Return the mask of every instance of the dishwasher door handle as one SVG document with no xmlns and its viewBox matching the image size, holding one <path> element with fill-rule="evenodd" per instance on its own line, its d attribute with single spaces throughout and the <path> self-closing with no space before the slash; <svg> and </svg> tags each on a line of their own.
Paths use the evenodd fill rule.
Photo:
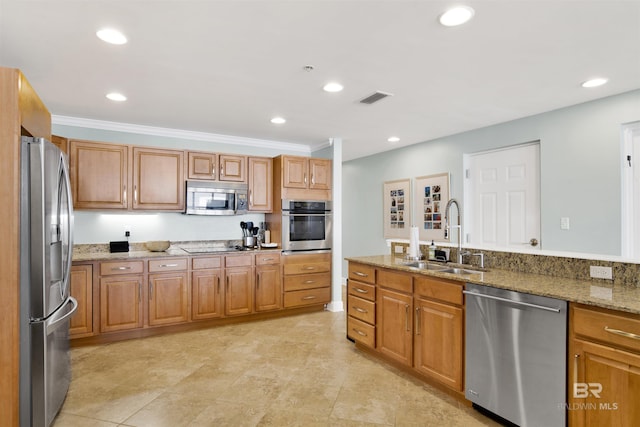
<svg viewBox="0 0 640 427">
<path fill-rule="evenodd" d="M 535 304 L 519 301 L 509 299 L 485 294 L 481 294 L 469 291 L 463 290 L 463 294 L 500 301 L 507 302 L 516 305 L 520 305 L 552 312 L 560 313 L 560 308 L 553 307 L 549 307 L 541 305 Z"/>
</svg>

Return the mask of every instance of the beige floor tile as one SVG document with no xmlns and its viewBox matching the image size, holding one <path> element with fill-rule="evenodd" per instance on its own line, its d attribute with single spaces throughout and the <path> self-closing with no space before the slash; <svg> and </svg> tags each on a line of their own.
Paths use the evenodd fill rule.
<svg viewBox="0 0 640 427">
<path fill-rule="evenodd" d="M 359 350 L 345 338 L 345 313 L 319 312 L 251 323 L 232 325 L 96 346 L 72 349 L 72 383 L 61 413 L 56 420 L 55 427 L 97 426 L 188 426 L 192 427 L 315 426 L 356 427 L 391 426 L 497 426 L 492 421 L 451 397 L 368 354 Z"/>
</svg>

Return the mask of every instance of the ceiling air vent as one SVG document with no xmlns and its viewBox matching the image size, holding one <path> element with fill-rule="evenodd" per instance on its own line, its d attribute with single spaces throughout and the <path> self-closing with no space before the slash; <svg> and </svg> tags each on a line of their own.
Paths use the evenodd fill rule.
<svg viewBox="0 0 640 427">
<path fill-rule="evenodd" d="M 383 92 L 379 91 L 377 91 L 372 94 L 359 101 L 361 103 L 365 104 L 369 104 L 369 105 L 379 101 L 389 96 L 393 96 L 393 94 Z"/>
</svg>

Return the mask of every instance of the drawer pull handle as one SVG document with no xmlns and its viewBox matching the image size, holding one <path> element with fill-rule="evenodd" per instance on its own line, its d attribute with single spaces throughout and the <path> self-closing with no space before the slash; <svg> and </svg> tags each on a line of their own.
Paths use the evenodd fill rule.
<svg viewBox="0 0 640 427">
<path fill-rule="evenodd" d="M 265 262 L 269 261 L 273 261 L 276 259 L 272 258 L 263 258 L 262 261 Z"/>
<path fill-rule="evenodd" d="M 354 305 L 353 309 L 361 313 L 368 313 L 368 310 L 360 308 L 361 307 L 355 307 Z"/>
<path fill-rule="evenodd" d="M 366 337 L 367 335 L 366 333 L 354 328 L 352 330 L 357 333 L 357 334 L 361 336 Z"/>
<path fill-rule="evenodd" d="M 302 297 L 302 300 L 310 300 L 318 298 L 314 295 L 312 295 L 308 296 Z"/>
<path fill-rule="evenodd" d="M 368 290 L 366 290 L 359 288 L 354 288 L 355 291 L 361 293 L 365 294 L 368 293 Z"/>
<path fill-rule="evenodd" d="M 362 277 L 368 277 L 368 274 L 357 271 L 355 271 L 354 274 L 355 275 Z"/>
<path fill-rule="evenodd" d="M 112 271 L 125 270 L 130 270 L 133 268 L 129 266 L 125 267 L 121 266 L 122 267 L 114 267 L 111 269 Z"/>
<path fill-rule="evenodd" d="M 176 263 L 172 264 L 163 264 L 159 265 L 160 268 L 171 267 L 178 267 L 178 264 L 174 264 Z"/>
<path fill-rule="evenodd" d="M 305 266 L 304 265 L 303 270 L 314 270 L 317 268 L 313 266 Z"/>
<path fill-rule="evenodd" d="M 608 326 L 605 326 L 604 329 L 606 331 L 613 334 L 637 340 L 640 340 L 640 335 L 616 329 L 609 328 Z"/>
<path fill-rule="evenodd" d="M 305 283 L 303 284 L 312 284 L 316 282 L 313 280 L 307 280 L 303 282 Z"/>
</svg>

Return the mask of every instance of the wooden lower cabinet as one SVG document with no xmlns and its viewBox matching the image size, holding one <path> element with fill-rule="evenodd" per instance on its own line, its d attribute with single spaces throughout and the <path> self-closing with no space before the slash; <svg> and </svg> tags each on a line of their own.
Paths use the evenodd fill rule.
<svg viewBox="0 0 640 427">
<path fill-rule="evenodd" d="M 143 327 L 142 292 L 142 288 L 143 276 L 116 276 L 102 277 L 100 280 L 100 332 L 104 333 L 108 332 L 121 331 L 139 328 Z"/>
<path fill-rule="evenodd" d="M 192 312 L 191 317 L 194 320 L 201 320 L 221 317 L 223 315 L 222 304 L 222 296 L 221 277 L 222 273 L 221 270 L 201 270 L 192 272 L 191 283 Z"/>
<path fill-rule="evenodd" d="M 255 311 L 264 311 L 280 309 L 282 306 L 282 288 L 281 283 L 280 264 L 276 265 L 262 265 L 256 267 L 255 302 Z"/>
<path fill-rule="evenodd" d="M 415 311 L 416 317 L 414 345 L 414 368 L 420 373 L 431 377 L 457 391 L 463 392 L 463 350 L 462 346 L 463 338 L 463 310 L 460 308 L 419 297 L 415 299 Z"/>
<path fill-rule="evenodd" d="M 603 309 L 570 304 L 570 321 L 568 401 L 569 427 L 596 426 L 640 426 L 640 316 Z"/>
<path fill-rule="evenodd" d="M 284 307 L 289 308 L 321 304 L 328 304 L 331 300 L 331 253 L 307 254 L 291 254 L 282 257 L 283 270 Z"/>
<path fill-rule="evenodd" d="M 379 352 L 403 364 L 410 366 L 412 365 L 413 307 L 413 296 L 383 288 L 378 288 L 376 306 L 377 311 L 376 318 L 376 347 Z"/>
<path fill-rule="evenodd" d="M 187 272 L 176 272 L 172 273 L 150 274 L 148 281 L 148 321 L 150 326 L 155 326 L 179 323 L 189 321 L 189 295 L 188 276 Z"/>
<path fill-rule="evenodd" d="M 253 267 L 238 267 L 234 268 L 229 268 L 225 270 L 225 315 L 231 316 L 238 315 L 253 313 L 253 298 L 254 300 L 253 289 L 254 284 L 253 275 Z"/>
<path fill-rule="evenodd" d="M 70 295 L 75 298 L 78 303 L 77 313 L 70 318 L 70 337 L 80 337 L 92 335 L 94 331 L 93 328 L 93 265 L 73 265 L 71 269 L 70 284 Z"/>
</svg>

